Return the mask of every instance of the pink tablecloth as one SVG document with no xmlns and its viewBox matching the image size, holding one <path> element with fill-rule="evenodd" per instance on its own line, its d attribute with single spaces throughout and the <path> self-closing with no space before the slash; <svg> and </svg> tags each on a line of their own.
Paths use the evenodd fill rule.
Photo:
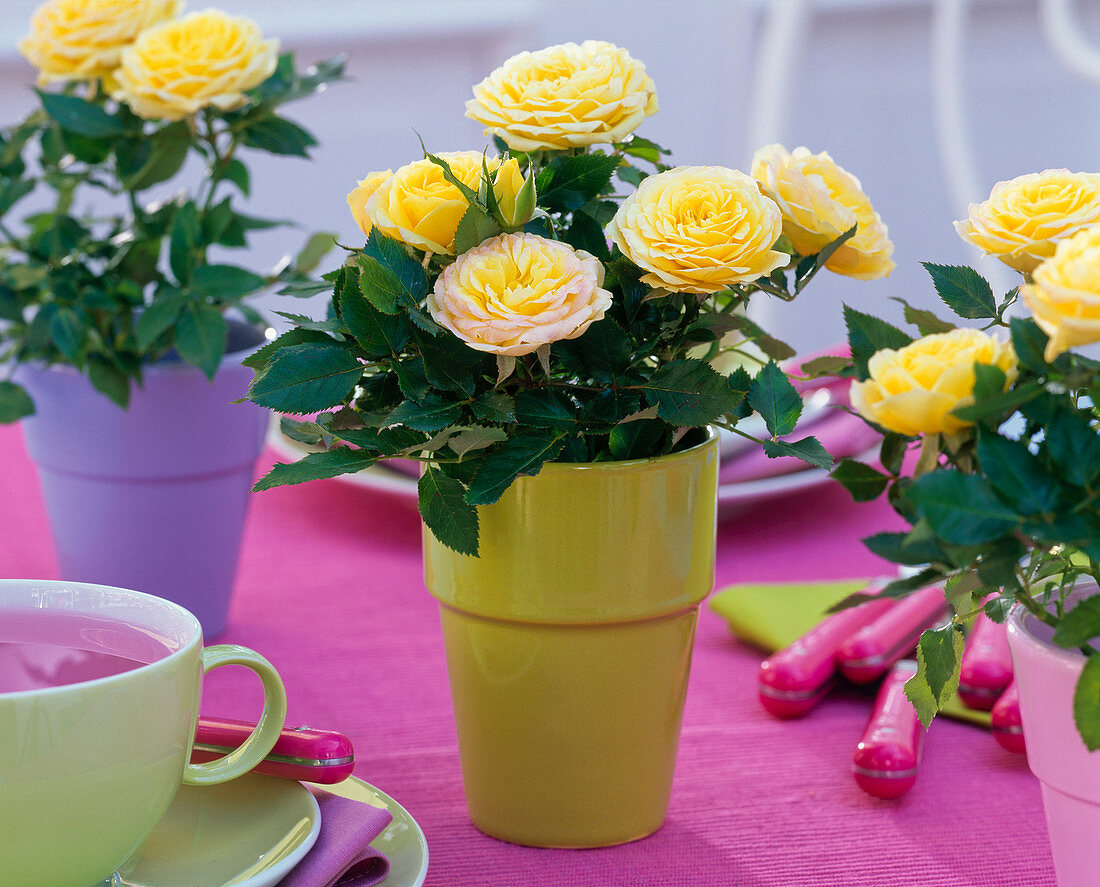
<svg viewBox="0 0 1100 887">
<path fill-rule="evenodd" d="M 1054 884 L 1038 786 L 1021 757 L 1009 755 L 979 728 L 945 721 L 932 725 L 917 786 L 899 802 L 882 802 L 863 794 L 851 780 L 850 757 L 868 716 L 869 700 L 854 693 L 830 701 L 805 720 L 780 723 L 762 712 L 753 685 L 760 655 L 735 641 L 719 618 L 704 608 L 701 615 L 672 802 L 667 823 L 655 836 L 620 848 L 583 851 L 536 850 L 509 845 L 481 835 L 466 819 L 437 611 L 422 583 L 418 518 L 411 504 L 336 480 L 260 493 L 253 498 L 229 631 L 219 639 L 248 645 L 269 656 L 284 676 L 290 699 L 290 721 L 347 732 L 358 748 L 356 774 L 401 801 L 423 827 L 432 853 L 427 884 L 441 887 L 565 887 L 569 885 L 850 887 L 1048 885 Z M 735 582 L 849 577 L 875 574 L 884 568 L 857 540 L 891 523 L 889 510 L 877 504 L 856 506 L 839 487 L 767 504 L 720 525 L 717 586 Z M 17 429 L 0 426 L 0 577 L 49 578 L 57 573 L 38 485 Z M 210 714 L 247 717 L 258 707 L 258 691 L 246 677 L 225 668 L 208 678 L 203 709 Z"/>
</svg>

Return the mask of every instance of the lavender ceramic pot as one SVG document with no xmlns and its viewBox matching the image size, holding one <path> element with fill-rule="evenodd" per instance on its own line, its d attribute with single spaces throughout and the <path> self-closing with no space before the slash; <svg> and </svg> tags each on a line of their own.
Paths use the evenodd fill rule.
<svg viewBox="0 0 1100 887">
<path fill-rule="evenodd" d="M 206 637 L 218 635 L 226 624 L 255 464 L 262 449 L 268 418 L 263 409 L 251 403 L 232 403 L 244 396 L 252 374 L 240 361 L 264 341 L 261 330 L 231 322 L 229 349 L 213 381 L 179 359 L 167 359 L 143 368 L 144 385 L 133 389 L 129 409 L 123 410 L 91 386 L 86 376 L 67 366 L 21 368 L 17 378 L 31 392 L 36 412 L 22 421 L 27 450 L 37 466 L 63 578 L 139 590 L 176 602 L 198 616 Z"/>
<path fill-rule="evenodd" d="M 1078 733 L 1073 716 L 1073 694 L 1085 661 L 1083 654 L 1057 646 L 1050 640 L 1054 631 L 1018 605 L 1008 618 L 1008 638 L 1012 655 L 1029 767 L 1040 781 L 1058 887 L 1095 887 L 1100 869 L 1100 846 L 1095 838 L 1100 834 L 1100 752 L 1089 752 Z M 1096 585 L 1090 584 L 1074 594 L 1097 594 Z"/>
</svg>

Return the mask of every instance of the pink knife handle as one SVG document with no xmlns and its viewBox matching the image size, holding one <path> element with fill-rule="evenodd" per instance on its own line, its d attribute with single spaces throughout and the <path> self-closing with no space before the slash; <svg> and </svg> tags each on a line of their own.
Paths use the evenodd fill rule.
<svg viewBox="0 0 1100 887">
<path fill-rule="evenodd" d="M 916 671 L 916 663 L 910 659 L 896 664 L 884 680 L 876 697 L 874 709 L 853 757 L 853 770 L 856 782 L 866 792 L 876 797 L 887 799 L 900 797 L 915 785 L 920 759 L 921 747 L 924 733 L 913 705 L 905 695 L 904 684 Z"/>
<path fill-rule="evenodd" d="M 898 661 L 912 652 L 922 631 L 932 626 L 946 614 L 947 610 L 942 587 L 934 586 L 922 589 L 899 601 L 897 605 L 850 637 L 837 651 L 837 663 L 844 677 L 855 683 L 868 683 L 881 677 Z"/>
<path fill-rule="evenodd" d="M 1006 625 L 996 623 L 983 613 L 979 613 L 968 636 L 961 663 L 958 695 L 965 705 L 973 709 L 990 711 L 1013 679 L 1012 661 L 1008 645 Z"/>
<path fill-rule="evenodd" d="M 336 784 L 351 774 L 354 764 L 354 752 L 350 740 L 340 733 L 312 729 L 307 727 L 289 727 L 284 729 L 271 752 L 253 771 L 261 774 L 325 784 Z M 226 719 L 199 718 L 190 762 L 197 763 L 212 760 L 240 746 L 256 724 Z"/>
<path fill-rule="evenodd" d="M 992 708 L 991 717 L 991 730 L 996 741 L 1004 748 L 1012 752 L 1022 754 L 1026 752 L 1025 740 L 1020 712 L 1017 686 L 1014 679 Z"/>
<path fill-rule="evenodd" d="M 832 684 L 836 670 L 835 656 L 838 648 L 854 633 L 897 605 L 897 600 L 880 598 L 831 615 L 790 645 L 767 659 L 761 664 L 758 675 L 758 690 L 761 703 L 768 712 L 780 718 L 794 718 L 806 714 L 826 695 Z"/>
</svg>

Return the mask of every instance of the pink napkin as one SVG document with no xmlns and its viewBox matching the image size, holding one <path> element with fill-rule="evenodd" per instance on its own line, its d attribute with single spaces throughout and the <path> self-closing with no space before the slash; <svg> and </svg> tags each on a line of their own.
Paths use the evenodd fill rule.
<svg viewBox="0 0 1100 887">
<path fill-rule="evenodd" d="M 356 801 L 340 797 L 310 786 L 321 810 L 321 829 L 316 842 L 304 859 L 280 882 L 281 887 L 365 887 L 382 883 L 389 871 L 389 862 L 384 855 L 370 845 L 392 820 L 391 812 Z"/>
</svg>

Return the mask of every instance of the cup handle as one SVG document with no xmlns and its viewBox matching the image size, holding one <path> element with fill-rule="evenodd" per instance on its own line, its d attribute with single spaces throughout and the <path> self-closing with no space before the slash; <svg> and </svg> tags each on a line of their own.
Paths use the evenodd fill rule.
<svg viewBox="0 0 1100 887">
<path fill-rule="evenodd" d="M 256 766 L 268 755 L 280 736 L 286 718 L 286 698 L 284 686 L 277 672 L 268 660 L 259 654 L 245 647 L 227 644 L 210 646 L 203 650 L 203 674 L 223 665 L 241 665 L 250 669 L 258 675 L 263 686 L 265 700 L 263 713 L 255 728 L 243 744 L 225 756 L 203 763 L 186 765 L 182 780 L 186 785 L 214 785 L 234 779 L 245 774 Z"/>
</svg>

